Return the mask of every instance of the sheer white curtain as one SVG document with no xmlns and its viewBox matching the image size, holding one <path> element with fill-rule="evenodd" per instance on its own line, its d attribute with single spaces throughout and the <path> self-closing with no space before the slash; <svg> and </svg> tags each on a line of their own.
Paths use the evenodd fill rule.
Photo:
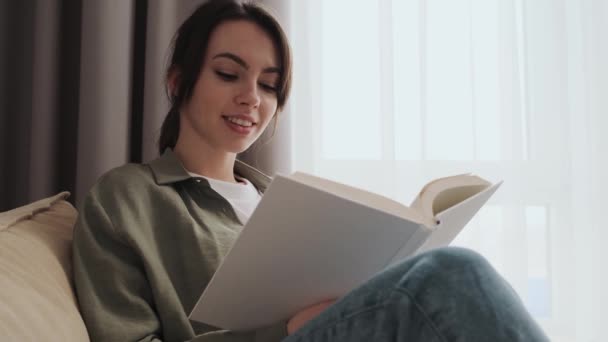
<svg viewBox="0 0 608 342">
<path fill-rule="evenodd" d="M 602 213 L 608 188 L 608 63 L 608 2 L 601 0 L 312 0 L 291 2 L 290 26 L 295 58 L 295 86 L 291 104 L 294 168 L 369 189 L 408 203 L 425 182 L 438 176 L 471 171 L 493 180 L 503 179 L 506 183 L 454 243 L 480 251 L 509 280 L 539 322 L 555 341 L 600 341 L 608 305 L 608 247 L 608 230 Z"/>
</svg>

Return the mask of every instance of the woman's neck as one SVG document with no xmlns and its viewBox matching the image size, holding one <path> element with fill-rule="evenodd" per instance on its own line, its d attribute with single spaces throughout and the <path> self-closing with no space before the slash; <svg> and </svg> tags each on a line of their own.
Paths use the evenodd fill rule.
<svg viewBox="0 0 608 342">
<path fill-rule="evenodd" d="M 207 144 L 199 144 L 185 142 L 178 139 L 174 151 L 180 160 L 185 169 L 190 172 L 214 179 L 230 182 L 237 182 L 234 176 L 234 166 L 237 154 L 223 151 L 220 152 L 212 149 Z"/>
</svg>

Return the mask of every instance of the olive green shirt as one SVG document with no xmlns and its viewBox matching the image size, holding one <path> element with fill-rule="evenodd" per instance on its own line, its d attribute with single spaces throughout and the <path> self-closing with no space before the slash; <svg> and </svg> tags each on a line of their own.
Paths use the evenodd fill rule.
<svg viewBox="0 0 608 342">
<path fill-rule="evenodd" d="M 188 316 L 222 260 L 234 242 L 242 227 L 231 205 L 220 195 L 212 189 L 204 178 L 194 178 L 189 175 L 173 152 L 168 149 L 161 157 L 148 164 L 128 164 L 115 169 L 102 176 L 89 192 L 80 209 L 74 232 L 73 262 L 76 292 L 83 317 L 92 341 L 279 341 L 287 335 L 285 322 L 278 322 L 273 326 L 249 332 L 230 332 L 189 320 Z M 259 191 L 264 192 L 270 180 L 268 176 L 237 160 L 234 173 L 251 181 Z"/>
</svg>

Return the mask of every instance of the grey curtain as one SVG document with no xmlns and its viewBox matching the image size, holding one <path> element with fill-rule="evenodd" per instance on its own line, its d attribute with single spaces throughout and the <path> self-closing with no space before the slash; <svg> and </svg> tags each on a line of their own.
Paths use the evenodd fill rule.
<svg viewBox="0 0 608 342">
<path fill-rule="evenodd" d="M 52 193 L 60 189 L 74 189 L 76 162 L 76 145 L 77 127 L 80 48 L 80 1 L 69 1 L 63 2 L 50 0 L 37 2 L 29 1 L 0 1 L 0 8 L 0 118 L 0 210 L 5 210 Z"/>
<path fill-rule="evenodd" d="M 171 39 L 179 24 L 202 0 L 167 1 L 161 0 L 27 0 L 23 1 L 0 1 L 0 161 L 0 212 L 66 190 L 72 192 L 71 200 L 76 206 L 99 176 L 112 168 L 126 163 L 146 161 L 157 157 L 156 144 L 160 126 L 167 110 L 167 103 L 163 85 L 163 76 Z M 263 137 L 262 142 L 240 157 L 270 174 L 291 172 L 289 106 L 287 105 L 274 138 Z M 288 28 L 289 14 L 288 2 L 264 1 Z"/>
</svg>

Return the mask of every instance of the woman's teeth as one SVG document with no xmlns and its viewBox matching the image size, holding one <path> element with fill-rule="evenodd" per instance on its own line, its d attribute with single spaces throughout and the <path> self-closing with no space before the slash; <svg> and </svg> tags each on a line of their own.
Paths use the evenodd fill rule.
<svg viewBox="0 0 608 342">
<path fill-rule="evenodd" d="M 226 119 L 231 122 L 244 127 L 249 127 L 253 125 L 253 123 L 249 121 L 231 117 L 227 117 Z"/>
</svg>

